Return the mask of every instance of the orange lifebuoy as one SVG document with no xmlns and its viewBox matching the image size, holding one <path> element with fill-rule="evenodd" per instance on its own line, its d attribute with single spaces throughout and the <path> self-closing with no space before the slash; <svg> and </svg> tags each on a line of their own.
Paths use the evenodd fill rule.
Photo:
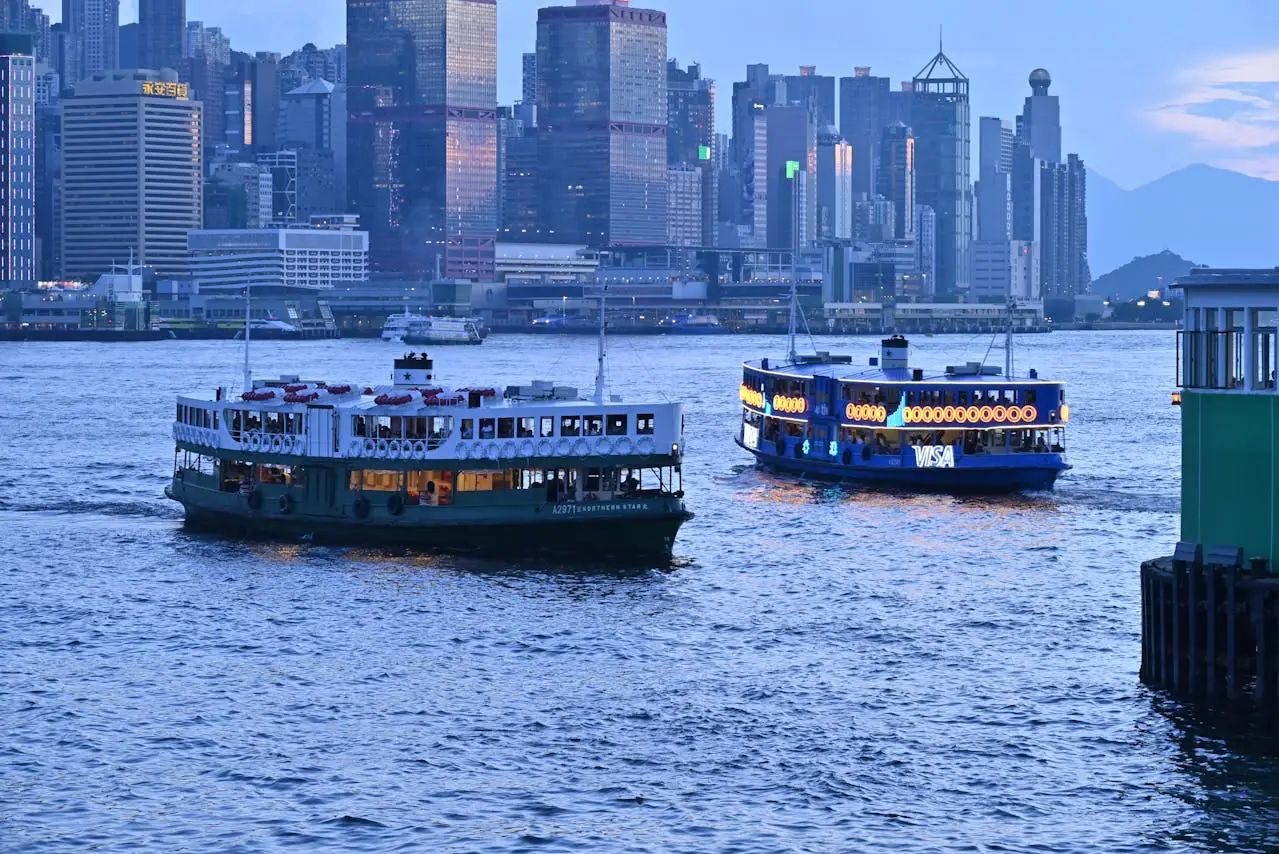
<svg viewBox="0 0 1279 854">
<path fill-rule="evenodd" d="M 1000 422 L 1006 421 L 1008 416 L 1008 407 L 1002 405 L 998 405 L 993 408 L 993 417 L 995 421 Z"/>
<path fill-rule="evenodd" d="M 1014 406 L 1008 408 L 1007 415 L 1007 419 L 1010 423 L 1015 424 L 1020 423 L 1022 419 L 1021 418 L 1022 413 L 1020 408 Z"/>
<path fill-rule="evenodd" d="M 956 415 L 957 409 L 953 406 L 946 406 L 943 411 L 943 420 L 948 423 L 954 422 L 957 420 Z"/>
<path fill-rule="evenodd" d="M 1036 421 L 1038 416 L 1037 409 L 1033 406 L 1027 405 L 1021 407 L 1021 414 L 1023 422 L 1030 423 Z"/>
</svg>

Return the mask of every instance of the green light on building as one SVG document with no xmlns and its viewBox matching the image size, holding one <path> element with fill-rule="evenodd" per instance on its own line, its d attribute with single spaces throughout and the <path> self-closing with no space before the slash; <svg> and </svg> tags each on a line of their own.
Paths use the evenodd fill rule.
<svg viewBox="0 0 1279 854">
<path fill-rule="evenodd" d="M 800 163 L 797 161 L 790 160 L 786 162 L 786 176 L 788 180 L 793 180 L 800 171 Z"/>
<path fill-rule="evenodd" d="M 698 156 L 700 161 L 709 161 L 711 158 L 711 147 L 706 145 L 701 145 L 698 149 Z"/>
</svg>

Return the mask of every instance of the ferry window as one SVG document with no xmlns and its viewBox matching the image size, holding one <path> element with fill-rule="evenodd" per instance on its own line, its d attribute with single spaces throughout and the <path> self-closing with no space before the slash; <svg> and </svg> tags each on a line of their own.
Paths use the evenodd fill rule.
<svg viewBox="0 0 1279 854">
<path fill-rule="evenodd" d="M 399 416 L 394 416 L 389 419 L 389 438 L 394 438 L 396 439 L 404 437 L 404 423 L 405 419 Z"/>
<path fill-rule="evenodd" d="M 597 415 L 590 415 L 585 418 L 585 425 L 586 435 L 593 436 L 599 436 L 603 435 L 603 416 Z"/>
<path fill-rule="evenodd" d="M 522 417 L 518 420 L 517 429 L 517 434 L 519 438 L 534 438 L 535 418 L 531 417 Z"/>
<path fill-rule="evenodd" d="M 452 431 L 452 416 L 433 416 L 428 419 L 421 419 L 429 429 L 428 437 L 431 441 L 431 447 L 435 448 L 451 435 Z"/>
<path fill-rule="evenodd" d="M 481 439 L 491 439 L 495 437 L 496 430 L 495 427 L 495 419 L 490 418 L 486 419 L 480 419 L 479 424 L 479 434 Z"/>
<path fill-rule="evenodd" d="M 581 435 L 580 418 L 577 416 L 562 416 L 560 434 L 563 437 L 575 437 Z"/>
<path fill-rule="evenodd" d="M 539 435 L 542 438 L 554 437 L 554 416 L 544 416 L 540 418 Z"/>
<path fill-rule="evenodd" d="M 350 477 L 350 488 L 354 490 L 383 491 L 396 491 L 400 490 L 401 473 L 393 471 L 365 470 L 353 470 Z"/>
<path fill-rule="evenodd" d="M 951 406 L 955 404 L 955 392 L 947 390 L 943 394 L 943 401 L 944 405 Z"/>
<path fill-rule="evenodd" d="M 428 506 L 446 506 L 451 504 L 453 488 L 454 472 L 425 470 L 407 472 L 406 481 L 407 503 Z"/>
<path fill-rule="evenodd" d="M 1035 405 L 1037 398 L 1037 394 L 1035 389 L 1027 389 L 1024 393 L 1024 398 L 1027 405 Z"/>
<path fill-rule="evenodd" d="M 613 436 L 626 435 L 627 431 L 627 416 L 624 414 L 614 414 L 607 417 L 607 435 Z"/>
<path fill-rule="evenodd" d="M 916 404 L 917 397 L 915 391 L 908 391 L 906 395 L 907 401 L 907 405 L 912 406 Z"/>
<path fill-rule="evenodd" d="M 889 412 L 894 412 L 900 404 L 902 393 L 900 389 L 890 387 L 886 392 L 884 403 Z"/>
<path fill-rule="evenodd" d="M 968 402 L 969 395 L 967 391 L 959 391 L 957 397 L 957 405 L 962 406 L 966 406 Z"/>
<path fill-rule="evenodd" d="M 509 439 L 515 437 L 515 418 L 499 418 L 497 428 L 497 437 L 501 439 Z"/>
<path fill-rule="evenodd" d="M 469 440 L 474 438 L 474 423 L 473 419 L 468 418 L 461 421 L 461 438 L 465 440 Z"/>
<path fill-rule="evenodd" d="M 493 491 L 512 489 L 516 471 L 492 470 L 458 472 L 457 491 L 462 492 Z"/>
<path fill-rule="evenodd" d="M 638 435 L 653 435 L 655 430 L 655 416 L 652 414 L 641 414 L 636 416 L 636 431 Z"/>
</svg>

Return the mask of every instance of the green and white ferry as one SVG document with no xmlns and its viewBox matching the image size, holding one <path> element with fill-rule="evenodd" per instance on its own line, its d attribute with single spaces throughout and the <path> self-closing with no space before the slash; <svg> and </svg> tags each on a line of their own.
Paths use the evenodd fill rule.
<svg viewBox="0 0 1279 854">
<path fill-rule="evenodd" d="M 181 395 L 176 402 L 174 474 L 166 495 L 183 505 L 188 527 L 239 535 L 513 555 L 544 554 L 648 560 L 669 558 L 679 528 L 689 517 L 682 488 L 683 410 L 679 403 L 632 403 L 605 393 L 603 332 L 595 396 L 583 398 L 576 389 L 542 381 L 499 388 L 453 388 L 438 380 L 431 357 L 413 352 L 395 359 L 391 383 L 379 386 L 289 376 L 256 382 L 247 370 L 241 394 Z"/>
</svg>

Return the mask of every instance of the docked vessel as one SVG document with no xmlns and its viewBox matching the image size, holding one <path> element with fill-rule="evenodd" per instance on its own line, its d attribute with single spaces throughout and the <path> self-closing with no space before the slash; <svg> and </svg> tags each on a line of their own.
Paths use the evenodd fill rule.
<svg viewBox="0 0 1279 854">
<path fill-rule="evenodd" d="M 383 340 L 415 346 L 431 346 L 445 344 L 460 344 L 477 345 L 482 343 L 486 336 L 479 321 L 474 318 L 455 318 L 412 314 L 407 312 L 388 317 L 382 333 Z"/>
<path fill-rule="evenodd" d="M 437 379 L 431 358 L 411 353 L 395 360 L 391 384 L 371 388 L 347 382 L 302 380 L 299 376 L 253 382 L 246 371 L 245 390 L 232 398 L 222 388 L 210 395 L 182 395 L 177 400 L 175 471 L 166 495 L 184 506 L 188 526 L 240 535 L 262 535 L 356 544 L 394 544 L 433 549 L 516 554 L 542 553 L 649 560 L 669 558 L 677 532 L 688 517 L 682 491 L 683 411 L 677 403 L 631 403 L 605 394 L 603 335 L 595 395 L 584 399 L 575 389 L 544 382 L 504 388 L 452 388 Z"/>
<path fill-rule="evenodd" d="M 883 340 L 881 352 L 864 370 L 853 365 L 851 357 L 820 353 L 810 356 L 791 355 L 780 363 L 765 359 L 744 363 L 741 388 L 742 424 L 736 441 L 765 468 L 799 476 L 940 491 L 995 492 L 1051 489 L 1060 473 L 1067 469 L 1064 433 L 1070 415 L 1062 384 L 1040 379 L 1033 370 L 1024 379 L 996 366 L 968 363 L 930 372 L 910 365 L 908 340 L 896 336 Z"/>
</svg>

